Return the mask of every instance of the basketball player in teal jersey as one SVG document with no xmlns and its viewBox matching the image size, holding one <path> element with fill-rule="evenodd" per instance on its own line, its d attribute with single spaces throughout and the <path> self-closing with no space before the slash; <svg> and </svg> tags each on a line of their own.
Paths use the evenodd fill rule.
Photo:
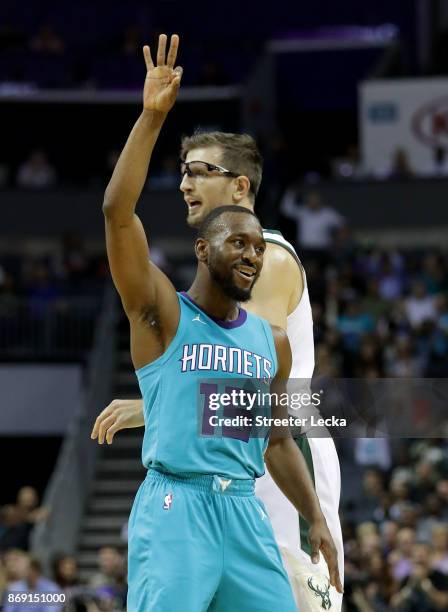
<svg viewBox="0 0 448 612">
<path fill-rule="evenodd" d="M 253 140 L 248 136 L 217 133 L 211 135 L 203 134 L 184 139 L 182 155 L 187 163 L 183 168 L 182 190 L 188 207 L 188 223 L 195 228 L 208 212 L 223 202 L 231 202 L 251 209 L 261 180 L 261 160 Z M 263 272 L 248 305 L 249 310 L 286 329 L 293 349 L 293 376 L 297 378 L 311 378 L 314 365 L 314 352 L 311 313 L 305 275 L 293 249 L 278 232 L 268 232 L 264 234 L 268 243 Z M 148 71 L 144 96 L 145 109 L 134 127 L 119 161 L 108 189 L 119 199 L 130 200 L 135 204 L 139 197 L 145 181 L 152 151 L 167 113 L 174 103 L 182 70 L 176 69 L 171 56 L 165 66 L 163 55 L 167 37 L 162 36 L 160 40 L 157 69 L 152 66 L 148 48 L 144 50 Z M 329 571 L 324 558 L 320 558 L 307 537 L 308 526 L 301 516 L 300 520 L 293 506 L 275 485 L 267 474 L 256 483 L 272 517 L 277 540 L 281 548 L 295 594 L 301 610 L 313 610 L 328 606 L 328 583 Z M 319 499 L 338 550 L 339 573 L 343 573 L 343 554 L 338 511 L 340 478 L 338 459 L 331 439 L 316 439 L 310 437 L 299 441 L 305 446 Z M 115 433 L 124 428 L 144 425 L 142 403 L 134 400 L 116 400 L 98 416 L 92 436 L 111 442 Z M 157 86 L 159 99 L 163 91 L 168 103 L 158 107 L 149 102 L 149 92 Z M 330 588 L 332 609 L 340 610 L 342 596 L 335 587 Z M 170 54 L 177 46 L 177 37 L 173 37 Z M 299 556 L 299 564 L 295 564 L 294 555 Z"/>
<path fill-rule="evenodd" d="M 241 309 L 237 303 L 247 301 L 261 270 L 265 245 L 261 226 L 253 213 L 242 207 L 231 206 L 214 209 L 200 227 L 195 246 L 199 269 L 187 294 L 177 294 L 167 277 L 148 259 L 148 246 L 143 227 L 132 209 L 106 197 L 104 206 L 107 248 L 112 275 L 130 323 L 131 354 L 143 398 L 146 427 L 141 457 L 149 472 L 136 497 L 129 521 L 128 609 L 137 612 L 191 612 L 237 610 L 241 612 L 295 611 L 295 601 L 264 506 L 254 495 L 255 481 L 264 471 L 264 459 L 281 490 L 313 525 L 313 536 L 334 567 L 333 580 L 338 581 L 335 550 L 302 455 L 286 429 L 282 437 L 251 436 L 249 432 L 228 429 L 215 438 L 208 405 L 209 396 L 219 388 L 215 380 L 225 378 L 234 388 L 238 379 L 272 379 L 272 388 L 288 378 L 292 360 L 286 332 Z M 198 424 L 198 390 L 203 411 Z M 208 375 L 214 382 L 203 382 Z"/>
</svg>

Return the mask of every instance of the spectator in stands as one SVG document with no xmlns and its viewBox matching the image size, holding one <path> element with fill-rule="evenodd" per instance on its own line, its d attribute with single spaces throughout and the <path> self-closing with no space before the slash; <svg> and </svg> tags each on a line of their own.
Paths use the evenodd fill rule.
<svg viewBox="0 0 448 612">
<path fill-rule="evenodd" d="M 285 216 L 293 220 L 297 223 L 297 235 L 296 240 L 297 244 L 302 250 L 305 249 L 313 251 L 325 251 L 329 249 L 332 243 L 333 232 L 338 228 L 344 225 L 345 221 L 342 215 L 333 209 L 323 205 L 321 194 L 317 191 L 311 191 L 306 194 L 303 205 L 298 205 L 295 191 L 289 189 L 283 197 L 280 206 L 280 212 Z"/>
<path fill-rule="evenodd" d="M 435 321 L 437 317 L 436 303 L 434 297 L 428 294 L 424 283 L 420 281 L 417 281 L 413 283 L 410 297 L 405 299 L 404 304 L 405 312 L 410 324 L 414 329 L 418 329 L 421 325 L 427 321 Z"/>
<path fill-rule="evenodd" d="M 9 585 L 7 593 L 34 593 L 38 594 L 55 593 L 61 592 L 56 584 L 43 576 L 41 562 L 35 557 L 29 557 L 27 570 L 24 578 Z M 33 603 L 32 608 L 34 612 L 61 612 L 63 608 L 63 604 L 53 603 Z M 30 608 L 29 603 L 6 603 L 3 609 L 6 612 L 27 612 Z"/>
<path fill-rule="evenodd" d="M 448 523 L 437 523 L 432 526 L 431 543 L 433 548 L 432 561 L 432 567 L 448 577 Z"/>
<path fill-rule="evenodd" d="M 37 149 L 33 151 L 28 159 L 20 165 L 16 178 L 17 186 L 24 189 L 45 189 L 53 187 L 57 181 L 57 177 L 55 169 L 49 162 L 46 154 L 42 149 Z"/>
<path fill-rule="evenodd" d="M 24 579 L 27 573 L 29 558 L 28 554 L 22 550 L 14 548 L 9 548 L 3 555 L 4 578 L 7 586 L 13 583 Z"/>
<path fill-rule="evenodd" d="M 411 496 L 412 500 L 418 503 L 423 503 L 426 498 L 435 490 L 435 486 L 437 481 L 440 476 L 433 463 L 423 458 L 418 461 L 414 467 L 411 483 Z"/>
<path fill-rule="evenodd" d="M 48 264 L 44 261 L 32 261 L 27 274 L 26 291 L 29 302 L 29 309 L 32 316 L 39 319 L 47 314 L 50 307 L 58 303 L 61 296 L 61 292 L 51 275 Z"/>
<path fill-rule="evenodd" d="M 102 589 L 107 589 L 114 594 L 114 598 L 119 602 L 124 602 L 126 598 L 126 573 L 124 559 L 117 549 L 113 547 L 102 547 L 98 553 L 98 563 L 99 571 L 92 576 L 89 582 L 89 585 L 99 591 Z"/>
<path fill-rule="evenodd" d="M 382 259 L 378 276 L 379 283 L 378 290 L 381 297 L 387 300 L 394 300 L 400 298 L 403 294 L 405 282 L 404 273 L 404 264 L 402 256 L 397 253 L 389 253 L 381 258 Z"/>
<path fill-rule="evenodd" d="M 442 503 L 443 513 L 444 520 L 448 520 L 448 480 L 446 477 L 438 481 L 436 487 L 436 491 L 438 496 Z"/>
<path fill-rule="evenodd" d="M 415 173 L 412 167 L 407 151 L 402 147 L 397 147 L 392 156 L 391 164 L 386 174 L 386 178 L 391 179 L 406 179 L 414 177 Z"/>
<path fill-rule="evenodd" d="M 443 260 L 439 253 L 435 252 L 431 252 L 424 256 L 422 264 L 422 270 L 421 281 L 425 284 L 428 294 L 433 295 L 437 294 L 448 289 L 448 284 L 447 271 L 443 264 Z"/>
<path fill-rule="evenodd" d="M 433 148 L 431 161 L 427 164 L 426 168 L 422 172 L 423 175 L 432 178 L 442 178 L 448 176 L 448 162 L 447 151 L 445 147 L 441 145 L 438 145 Z"/>
<path fill-rule="evenodd" d="M 64 52 L 65 46 L 64 42 L 60 35 L 55 31 L 54 26 L 50 23 L 46 23 L 41 25 L 36 35 L 32 40 L 30 46 L 32 51 L 42 54 L 60 54 Z"/>
<path fill-rule="evenodd" d="M 384 319 L 387 315 L 390 308 L 388 301 L 380 294 L 379 287 L 379 282 L 377 278 L 374 278 L 367 281 L 367 289 L 362 301 L 362 310 L 369 313 L 377 324 L 380 319 Z"/>
<path fill-rule="evenodd" d="M 36 488 L 29 486 L 24 486 L 18 490 L 16 505 L 23 514 L 27 522 L 30 523 L 35 524 L 44 520 L 49 516 L 49 510 L 45 507 L 39 505 L 39 498 Z"/>
<path fill-rule="evenodd" d="M 333 240 L 331 247 L 331 261 L 340 264 L 345 264 L 349 263 L 352 269 L 351 262 L 356 251 L 356 242 L 353 236 L 351 229 L 348 225 L 342 225 L 334 230 Z"/>
<path fill-rule="evenodd" d="M 362 339 L 365 335 L 374 331 L 374 322 L 372 316 L 368 313 L 361 311 L 359 300 L 354 299 L 348 302 L 344 312 L 338 319 L 337 324 L 337 328 L 341 335 L 342 341 L 345 347 L 352 352 L 358 352 L 361 346 Z"/>
<path fill-rule="evenodd" d="M 400 581 L 409 576 L 411 572 L 412 566 L 411 557 L 416 538 L 414 530 L 409 528 L 401 528 L 397 534 L 397 546 L 395 550 L 391 552 L 388 559 L 391 566 L 393 575 L 396 581 Z"/>
<path fill-rule="evenodd" d="M 384 486 L 382 476 L 378 469 L 370 468 L 365 470 L 363 477 L 363 486 L 362 503 L 358 504 L 358 507 L 356 517 L 357 522 L 371 521 L 379 516 L 375 516 L 377 511 L 381 504 L 381 500 L 384 494 Z"/>
<path fill-rule="evenodd" d="M 75 586 L 79 586 L 81 583 L 79 576 L 79 570 L 76 558 L 72 555 L 64 554 L 57 554 L 52 562 L 53 574 L 55 582 L 64 590 L 68 589 Z"/>
<path fill-rule="evenodd" d="M 440 610 L 447 609 L 448 605 L 448 577 L 437 570 L 431 569 L 431 552 L 429 546 L 423 543 L 419 543 L 412 547 L 408 573 L 401 583 L 401 590 L 392 597 L 391 602 L 391 609 L 394 610 L 416 612 L 429 612 Z"/>
<path fill-rule="evenodd" d="M 18 506 L 11 504 L 7 504 L 1 508 L 0 523 L 2 526 L 2 533 L 0 536 L 0 551 L 4 551 L 13 548 L 24 550 L 28 550 L 30 533 L 32 528 L 32 523 L 28 522 L 25 513 Z"/>
<path fill-rule="evenodd" d="M 404 334 L 397 337 L 386 355 L 386 374 L 391 377 L 397 377 L 410 378 L 422 376 L 424 365 L 422 358 L 415 354 L 411 338 Z"/>
</svg>

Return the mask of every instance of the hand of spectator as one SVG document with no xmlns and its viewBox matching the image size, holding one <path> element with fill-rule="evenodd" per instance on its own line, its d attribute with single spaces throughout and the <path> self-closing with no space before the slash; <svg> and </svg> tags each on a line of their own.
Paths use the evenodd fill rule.
<svg viewBox="0 0 448 612">
<path fill-rule="evenodd" d="M 147 71 L 143 95 L 143 105 L 145 110 L 167 113 L 171 109 L 175 102 L 180 84 L 182 73 L 182 68 L 178 67 L 174 68 L 179 42 L 179 37 L 175 34 L 171 36 L 170 48 L 166 57 L 166 50 L 167 36 L 162 33 L 159 37 L 157 56 L 157 65 L 154 66 L 149 46 L 144 46 L 143 50 Z"/>
<path fill-rule="evenodd" d="M 421 564 L 415 564 L 412 569 L 410 576 L 410 581 L 414 584 L 419 584 L 427 578 L 428 574 L 428 568 Z"/>
<path fill-rule="evenodd" d="M 49 516 L 51 512 L 49 508 L 45 506 L 41 506 L 35 509 L 36 510 L 31 511 L 28 517 L 29 522 L 36 524 L 45 521 Z"/>
<path fill-rule="evenodd" d="M 357 610 L 360 612 L 373 612 L 373 608 L 369 603 L 363 591 L 360 587 L 356 587 L 358 588 L 353 589 L 352 597 L 351 598 L 353 603 L 357 606 Z"/>
<path fill-rule="evenodd" d="M 91 433 L 91 438 L 94 439 L 98 438 L 98 443 L 103 445 L 105 438 L 108 444 L 112 443 L 115 433 L 123 429 L 144 426 L 143 407 L 142 400 L 127 400 L 115 399 L 103 410 L 97 418 Z"/>
</svg>

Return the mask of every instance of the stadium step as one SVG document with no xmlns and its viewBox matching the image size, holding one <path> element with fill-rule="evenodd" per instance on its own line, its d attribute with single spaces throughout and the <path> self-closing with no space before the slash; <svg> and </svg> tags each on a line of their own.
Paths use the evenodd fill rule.
<svg viewBox="0 0 448 612">
<path fill-rule="evenodd" d="M 86 532 L 90 532 L 93 530 L 100 532 L 108 531 L 121 531 L 123 525 L 127 522 L 128 516 L 124 513 L 119 514 L 121 515 L 115 516 L 100 516 L 102 517 L 89 516 L 85 519 L 84 528 Z"/>
<path fill-rule="evenodd" d="M 134 473 L 136 477 L 140 473 L 145 474 L 145 469 L 139 459 L 115 459 L 107 457 L 100 462 L 98 466 L 98 472 L 103 474 L 104 473 L 114 473 L 127 472 Z"/>
<path fill-rule="evenodd" d="M 133 497 L 128 496 L 123 497 L 96 497 L 92 499 L 88 507 L 90 513 L 101 513 L 104 517 L 106 514 L 119 513 L 129 513 L 132 506 Z"/>
<path fill-rule="evenodd" d="M 96 472 L 87 504 L 79 538 L 77 558 L 81 578 L 87 583 L 94 572 L 98 571 L 98 550 L 105 545 L 117 548 L 122 554 L 126 553 L 127 543 L 122 537 L 121 533 L 127 522 L 135 495 L 145 476 L 145 470 L 141 463 L 141 448 L 144 429 L 139 428 L 134 430 L 125 430 L 117 434 L 112 445 L 104 444 L 101 448 L 96 468 Z M 129 351 L 129 329 L 127 321 L 122 317 L 117 324 L 117 348 L 118 354 L 117 367 L 114 378 L 115 384 L 111 400 L 115 398 L 134 398 L 140 396 L 137 380 L 131 363 Z"/>
<path fill-rule="evenodd" d="M 108 533 L 83 533 L 80 539 L 80 549 L 87 548 L 99 550 L 98 549 L 105 546 L 118 547 L 122 547 L 125 545 L 119 531 L 115 531 Z"/>
<path fill-rule="evenodd" d="M 133 480 L 125 479 L 104 479 L 102 480 L 97 480 L 94 487 L 94 491 L 100 493 L 112 493 L 126 495 L 132 495 L 136 492 L 142 481 L 138 479 Z"/>
</svg>

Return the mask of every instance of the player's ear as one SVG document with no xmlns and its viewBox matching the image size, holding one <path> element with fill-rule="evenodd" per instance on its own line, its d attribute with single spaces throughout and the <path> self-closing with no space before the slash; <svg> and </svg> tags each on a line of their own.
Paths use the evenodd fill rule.
<svg viewBox="0 0 448 612">
<path fill-rule="evenodd" d="M 234 186 L 233 199 L 235 203 L 239 203 L 248 196 L 250 189 L 250 181 L 248 177 L 244 175 L 241 175 L 234 179 Z"/>
<path fill-rule="evenodd" d="M 195 251 L 198 261 L 205 263 L 207 262 L 209 253 L 209 243 L 207 239 L 201 238 L 197 238 L 195 244 Z"/>
</svg>

